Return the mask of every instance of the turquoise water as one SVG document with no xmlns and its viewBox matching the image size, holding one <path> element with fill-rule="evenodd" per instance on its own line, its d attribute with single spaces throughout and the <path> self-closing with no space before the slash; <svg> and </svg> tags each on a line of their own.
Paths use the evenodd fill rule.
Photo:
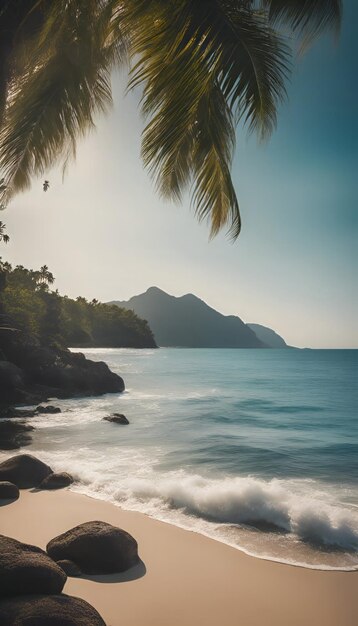
<svg viewBox="0 0 358 626">
<path fill-rule="evenodd" d="M 106 361 L 110 367 L 125 378 L 126 393 L 98 398 L 61 401 L 63 414 L 36 418 L 36 429 L 32 449 L 56 468 L 72 471 L 79 481 L 74 489 L 203 533 L 259 556 L 314 567 L 353 568 L 358 566 L 358 462 L 357 377 L 358 351 L 302 350 L 231 350 L 169 349 L 151 350 L 91 349 L 84 352 L 89 358 Z M 111 411 L 124 412 L 131 422 L 129 427 L 119 427 L 100 419 Z"/>
</svg>

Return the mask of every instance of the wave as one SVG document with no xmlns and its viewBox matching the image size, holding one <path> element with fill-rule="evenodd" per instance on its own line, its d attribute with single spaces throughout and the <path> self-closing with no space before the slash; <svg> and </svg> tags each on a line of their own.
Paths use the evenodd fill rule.
<svg viewBox="0 0 358 626">
<path fill-rule="evenodd" d="M 87 448 L 77 449 L 75 457 L 66 450 L 56 452 L 43 450 L 35 451 L 41 458 L 52 465 L 55 470 L 64 470 L 72 472 L 77 481 L 73 489 L 99 499 L 110 501 L 126 509 L 143 512 L 155 518 L 197 531 L 245 550 L 242 532 L 251 530 L 251 536 L 270 536 L 271 542 L 277 533 L 283 541 L 289 541 L 318 550 L 320 560 L 315 560 L 317 567 L 322 567 L 324 552 L 344 552 L 350 555 L 353 570 L 358 564 L 356 557 L 358 549 L 358 513 L 355 507 L 341 502 L 338 489 L 328 492 L 326 484 L 322 490 L 320 484 L 312 480 L 265 480 L 253 477 L 211 478 L 179 470 L 162 473 L 160 469 L 161 449 L 149 451 L 129 448 L 122 449 L 116 460 L 104 453 L 96 454 Z M 303 562 L 295 557 L 288 560 L 282 556 L 276 560 L 311 566 L 308 561 Z M 233 542 L 232 533 L 233 526 L 240 532 Z M 260 556 L 260 550 L 250 549 L 249 553 Z M 273 554 L 267 547 L 265 558 L 271 558 Z M 281 555 L 286 553 L 282 548 Z"/>
<path fill-rule="evenodd" d="M 180 475 L 176 472 L 174 476 L 164 477 L 154 480 L 133 480 L 130 484 L 131 491 L 139 500 L 148 499 L 162 500 L 167 506 L 181 510 L 190 515 L 194 515 L 219 523 L 255 526 L 272 527 L 294 534 L 301 539 L 319 545 L 358 551 L 358 521 L 353 513 L 340 510 L 339 507 L 321 502 L 319 507 L 316 500 L 291 492 L 283 486 L 282 481 L 274 480 L 268 482 L 253 478 L 229 478 L 221 480 L 214 480 L 201 477 Z M 118 489 L 116 495 L 119 500 L 127 498 L 128 483 L 123 490 Z"/>
</svg>

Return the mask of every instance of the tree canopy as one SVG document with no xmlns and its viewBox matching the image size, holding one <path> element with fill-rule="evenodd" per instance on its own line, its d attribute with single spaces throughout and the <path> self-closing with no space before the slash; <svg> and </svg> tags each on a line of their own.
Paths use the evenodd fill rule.
<svg viewBox="0 0 358 626">
<path fill-rule="evenodd" d="M 263 139 L 276 127 L 278 105 L 286 96 L 285 83 L 289 73 L 292 42 L 298 40 L 303 48 L 324 31 L 340 27 L 342 0 L 55 0 L 4 0 L 0 13 L 0 168 L 7 182 L 0 201 L 6 203 L 17 193 L 29 187 L 33 176 L 42 175 L 59 160 L 65 164 L 76 154 L 76 141 L 95 125 L 97 114 L 108 110 L 112 100 L 111 73 L 116 66 L 129 67 L 129 88 L 141 87 L 141 108 L 146 120 L 142 141 L 143 162 L 153 176 L 157 189 L 165 198 L 180 199 L 184 191 L 189 190 L 198 220 L 209 219 L 213 236 L 225 225 L 234 239 L 238 236 L 241 226 L 239 207 L 231 175 L 231 164 L 235 143 L 235 127 L 241 119 Z"/>
<path fill-rule="evenodd" d="M 96 300 L 88 301 L 81 296 L 74 300 L 49 289 L 49 285 L 54 283 L 54 277 L 45 264 L 38 271 L 30 270 L 20 265 L 14 267 L 0 259 L 0 305 L 2 314 L 10 318 L 13 326 L 27 334 L 35 336 L 43 346 L 54 344 L 65 347 L 156 347 L 155 340 L 147 322 L 136 316 L 134 312 L 111 305 L 101 303 Z"/>
</svg>

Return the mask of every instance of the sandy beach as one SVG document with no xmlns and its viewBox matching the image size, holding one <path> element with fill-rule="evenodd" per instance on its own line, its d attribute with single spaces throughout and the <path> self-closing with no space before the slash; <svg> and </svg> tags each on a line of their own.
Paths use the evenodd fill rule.
<svg viewBox="0 0 358 626">
<path fill-rule="evenodd" d="M 358 612 L 358 572 L 317 571 L 275 563 L 248 556 L 235 549 L 203 536 L 152 519 L 142 514 L 122 510 L 112 504 L 92 499 L 69 491 L 43 492 L 22 491 L 18 501 L 0 508 L 0 533 L 45 548 L 47 542 L 58 534 L 80 523 L 91 520 L 102 520 L 125 529 L 137 539 L 142 563 L 122 575 L 68 579 L 64 589 L 65 593 L 83 598 L 96 608 L 109 626 L 195 626 L 200 623 L 209 626 L 259 626 L 353 626 Z"/>
</svg>

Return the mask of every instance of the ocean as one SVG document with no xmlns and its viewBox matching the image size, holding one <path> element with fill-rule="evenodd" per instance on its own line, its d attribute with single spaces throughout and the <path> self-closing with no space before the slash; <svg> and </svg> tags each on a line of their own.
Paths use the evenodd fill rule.
<svg viewBox="0 0 358 626">
<path fill-rule="evenodd" d="M 36 417 L 30 421 L 36 428 L 31 446 L 23 450 L 36 455 L 56 469 L 71 472 L 77 480 L 73 490 L 209 536 L 258 557 L 319 569 L 358 569 L 358 398 L 357 380 L 358 350 L 304 350 L 180 349 L 162 348 L 157 350 L 89 349 L 82 351 L 91 359 L 104 361 L 125 379 L 126 390 L 123 394 L 55 401 L 63 409 L 61 414 Z M 101 419 L 112 412 L 124 413 L 130 421 L 130 426 L 115 425 Z"/>
</svg>

